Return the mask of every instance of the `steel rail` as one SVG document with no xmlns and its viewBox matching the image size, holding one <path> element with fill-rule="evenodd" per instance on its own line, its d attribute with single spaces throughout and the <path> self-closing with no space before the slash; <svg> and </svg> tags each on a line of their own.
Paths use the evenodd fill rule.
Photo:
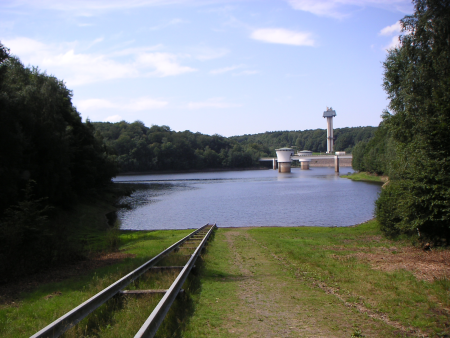
<svg viewBox="0 0 450 338">
<path fill-rule="evenodd" d="M 212 232 L 216 227 L 215 223 L 209 230 L 185 266 L 161 300 L 152 312 L 144 324 L 136 334 L 134 338 L 154 337 L 159 327 L 163 321 L 172 304 L 177 296 L 180 290 L 195 263 L 196 260 L 209 238 Z"/>
<path fill-rule="evenodd" d="M 70 311 L 53 322 L 29 338 L 57 338 L 70 328 L 75 325 L 103 304 L 121 291 L 132 282 L 143 274 L 168 254 L 178 247 L 193 236 L 210 225 L 206 224 L 188 235 L 157 255 L 136 269 L 101 291 L 89 299 Z"/>
</svg>

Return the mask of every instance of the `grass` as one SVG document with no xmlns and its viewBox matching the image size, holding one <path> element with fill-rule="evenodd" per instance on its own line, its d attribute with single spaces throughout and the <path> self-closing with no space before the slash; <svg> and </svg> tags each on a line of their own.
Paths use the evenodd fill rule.
<svg viewBox="0 0 450 338">
<path fill-rule="evenodd" d="M 306 336 L 403 337 L 422 331 L 433 337 L 444 337 L 450 334 L 449 325 L 450 285 L 448 277 L 429 282 L 418 280 L 410 271 L 396 270 L 390 272 L 374 269 L 368 261 L 356 258 L 356 253 L 384 252 L 388 255 L 394 255 L 389 249 L 395 246 L 397 250 L 410 246 L 410 242 L 392 241 L 382 237 L 376 220 L 356 227 L 342 228 L 300 227 L 296 228 L 255 228 L 219 229 L 215 242 L 211 244 L 205 262 L 201 297 L 197 299 L 197 306 L 184 337 L 251 337 L 276 335 L 277 321 L 284 321 L 284 327 L 292 327 L 283 333 L 288 337 Z M 296 313 L 290 321 L 284 305 Z M 260 318 L 254 317 L 257 310 L 261 313 Z M 270 323 L 272 328 L 264 327 L 265 322 Z M 272 311 L 275 315 L 263 317 Z"/>
<path fill-rule="evenodd" d="M 265 336 L 302 337 L 323 336 L 346 337 L 398 337 L 417 336 L 421 332 L 433 337 L 449 337 L 450 281 L 447 276 L 430 282 L 419 280 L 408 270 L 384 271 L 376 268 L 360 255 L 381 252 L 386 255 L 394 255 L 411 245 L 408 241 L 384 239 L 375 220 L 355 227 L 339 228 L 305 227 L 289 228 L 219 228 L 193 272 L 183 287 L 187 292 L 180 294 L 158 333 L 158 337 L 258 337 Z M 120 250 L 134 255 L 117 264 L 86 273 L 70 280 L 43 285 L 30 292 L 22 294 L 15 303 L 0 305 L 0 337 L 20 337 L 29 336 L 186 235 L 192 230 L 169 231 L 122 232 Z M 65 334 L 65 337 L 122 337 L 134 335 L 160 299 L 159 295 L 133 297 L 127 296 L 114 298 Z M 142 289 L 167 288 L 176 275 L 153 272 L 129 287 Z M 183 265 L 184 253 L 181 249 L 177 254 L 167 258 L 161 265 Z"/>
<path fill-rule="evenodd" d="M 347 175 L 341 175 L 340 177 L 344 178 L 348 178 L 354 181 L 358 181 L 373 182 L 383 183 L 386 182 L 386 178 L 383 176 L 377 176 L 373 174 L 365 172 L 355 172 L 355 173 Z"/>
<path fill-rule="evenodd" d="M 69 280 L 41 285 L 31 292 L 21 294 L 15 302 L 0 305 L 0 337 L 23 337 L 32 335 L 73 308 L 80 304 L 160 252 L 192 231 L 192 230 L 137 232 L 124 232 L 119 236 L 123 243 L 121 250 L 136 256 L 127 258 L 119 263 L 92 271 L 80 274 L 80 276 Z M 81 328 L 87 326 L 91 333 L 95 331 L 95 337 L 100 332 L 111 332 L 105 328 L 117 323 L 116 315 L 111 317 L 112 309 L 119 307 L 126 309 L 130 307 L 135 300 L 127 300 L 119 302 L 114 299 L 94 312 L 93 317 L 80 323 L 68 336 L 86 336 Z M 149 301 L 152 305 L 155 300 L 153 295 Z M 167 285 L 167 281 L 160 281 L 155 283 L 163 284 Z"/>
</svg>

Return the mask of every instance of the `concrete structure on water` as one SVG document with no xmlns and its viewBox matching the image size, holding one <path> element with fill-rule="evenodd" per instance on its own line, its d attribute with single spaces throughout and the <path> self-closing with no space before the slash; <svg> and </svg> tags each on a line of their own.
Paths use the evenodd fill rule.
<svg viewBox="0 0 450 338">
<path fill-rule="evenodd" d="M 278 172 L 283 173 L 290 173 L 291 171 L 291 163 L 292 161 L 291 156 L 294 155 L 294 150 L 290 148 L 279 148 L 281 149 L 276 149 L 278 166 Z"/>
<path fill-rule="evenodd" d="M 323 113 L 323 117 L 327 119 L 327 152 L 328 154 L 333 152 L 334 143 L 333 130 L 333 117 L 335 117 L 336 116 L 336 112 L 330 107 L 329 109 L 327 106 L 327 110 Z"/>
<path fill-rule="evenodd" d="M 312 155 L 312 152 L 308 150 L 299 151 L 295 156 L 293 148 L 284 148 L 276 149 L 277 158 L 261 158 L 260 161 L 273 161 L 273 168 L 275 171 L 278 167 L 278 172 L 283 173 L 291 173 L 291 165 L 292 161 L 297 160 L 299 161 L 302 170 L 309 170 L 311 159 L 330 159 L 334 158 L 334 162 L 335 172 L 339 172 L 339 158 L 352 158 L 352 155 L 346 155 L 345 152 L 335 152 L 334 157 L 333 155 L 334 140 L 333 133 L 333 117 L 337 116 L 334 109 L 327 107 L 327 110 L 323 113 L 323 117 L 327 119 L 327 155 Z"/>
<path fill-rule="evenodd" d="M 353 155 L 349 154 L 347 156 L 345 152 L 336 152 L 333 156 L 332 154 L 324 155 L 307 155 L 303 152 L 299 152 L 295 154 L 293 148 L 281 148 L 276 150 L 277 158 L 262 158 L 258 161 L 272 161 L 274 170 L 278 169 L 278 172 L 283 173 L 291 173 L 291 168 L 292 162 L 297 160 L 300 162 L 300 166 L 302 170 L 306 170 L 310 169 L 310 164 L 311 160 L 334 160 L 335 171 L 339 172 L 339 158 L 351 159 Z"/>
</svg>

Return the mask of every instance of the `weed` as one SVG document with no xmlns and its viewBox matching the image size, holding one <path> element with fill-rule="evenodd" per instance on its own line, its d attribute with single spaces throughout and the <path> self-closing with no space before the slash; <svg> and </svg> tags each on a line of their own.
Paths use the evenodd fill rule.
<svg viewBox="0 0 450 338">
<path fill-rule="evenodd" d="M 359 328 L 356 328 L 353 333 L 352 332 L 351 338 L 361 338 L 365 337 L 365 334 L 364 336 Z"/>
</svg>

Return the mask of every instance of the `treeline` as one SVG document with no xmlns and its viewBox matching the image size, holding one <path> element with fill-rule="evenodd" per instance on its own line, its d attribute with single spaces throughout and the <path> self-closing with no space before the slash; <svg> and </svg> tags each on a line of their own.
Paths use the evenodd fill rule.
<svg viewBox="0 0 450 338">
<path fill-rule="evenodd" d="M 401 20 L 403 30 L 407 34 L 402 35 L 400 47 L 390 50 L 384 65 L 384 87 L 390 98 L 390 112 L 383 113 L 383 120 L 373 139 L 356 145 L 353 154 L 353 168 L 368 171 L 389 175 L 389 183 L 382 191 L 376 203 L 376 216 L 385 232 L 393 235 L 405 233 L 411 235 L 429 238 L 446 243 L 450 240 L 450 143 L 446 140 L 450 134 L 450 7 L 449 1 L 427 0 L 415 0 L 415 13 Z"/>
<path fill-rule="evenodd" d="M 389 169 L 395 157 L 395 149 L 394 142 L 386 122 L 387 116 L 383 116 L 385 117 L 378 127 L 374 134 L 373 138 L 359 142 L 355 146 L 352 153 L 353 157 L 352 162 L 352 166 L 355 170 L 374 173 L 378 175 L 389 175 Z"/>
<path fill-rule="evenodd" d="M 275 156 L 274 149 L 284 147 L 294 147 L 298 150 L 309 150 L 315 152 L 327 152 L 327 131 L 324 129 L 314 129 L 316 130 L 292 131 L 275 131 L 249 135 L 236 136 L 229 138 L 243 144 L 259 144 L 263 145 L 271 150 L 271 154 Z M 366 141 L 372 138 L 377 127 L 369 127 L 338 128 L 334 130 L 334 147 L 336 151 L 344 151 L 351 153 L 355 145 L 361 141 Z"/>
<path fill-rule="evenodd" d="M 56 224 L 48 221 L 49 216 L 57 211 L 68 207 L 82 197 L 98 191 L 107 185 L 116 172 L 114 160 L 109 156 L 101 140 L 94 136 L 94 127 L 89 122 L 83 123 L 79 114 L 71 103 L 72 92 L 65 87 L 63 82 L 42 72 L 36 68 L 27 68 L 15 57 L 9 55 L 9 50 L 0 43 L 0 175 L 2 179 L 0 193 L 0 275 L 5 277 L 9 271 L 19 268 L 23 271 L 33 271 L 53 263 L 65 260 L 68 256 L 76 254 L 69 249 L 75 247 L 68 241 L 65 224 Z"/>
<path fill-rule="evenodd" d="M 97 136 L 102 139 L 105 144 L 111 151 L 121 172 L 131 172 L 202 169 L 209 168 L 244 168 L 259 165 L 258 158 L 271 154 L 269 148 L 257 143 L 240 144 L 234 140 L 218 135 L 207 135 L 188 131 L 178 132 L 172 130 L 167 126 L 159 126 L 155 125 L 148 127 L 138 120 L 132 123 L 123 121 L 116 123 L 92 123 L 95 127 Z"/>
<path fill-rule="evenodd" d="M 326 152 L 326 130 L 287 131 L 269 132 L 252 135 L 235 136 L 227 138 L 219 135 L 207 135 L 188 131 L 178 132 L 172 130 L 167 126 L 159 126 L 155 125 L 148 127 L 139 121 L 128 123 L 124 121 L 116 123 L 105 123 L 97 122 L 93 123 L 98 138 L 102 138 L 104 143 L 112 153 L 121 172 L 134 172 L 176 170 L 198 170 L 208 168 L 244 168 L 260 166 L 259 158 L 269 156 L 276 156 L 275 149 L 283 147 L 295 147 L 299 150 L 307 149 L 316 152 Z M 360 141 L 366 141 L 373 137 L 376 127 L 356 127 L 335 129 L 335 149 L 351 152 L 355 144 Z"/>
</svg>

